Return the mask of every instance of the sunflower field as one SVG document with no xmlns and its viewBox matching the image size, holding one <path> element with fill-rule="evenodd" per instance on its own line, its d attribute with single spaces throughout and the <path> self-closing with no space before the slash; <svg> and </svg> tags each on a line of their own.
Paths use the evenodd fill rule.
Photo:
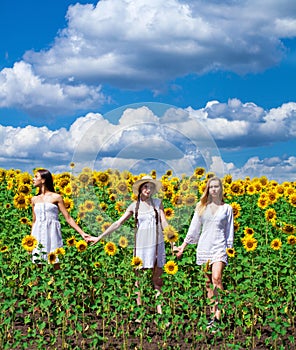
<svg viewBox="0 0 296 350">
<path fill-rule="evenodd" d="M 206 266 L 198 267 L 195 262 L 196 245 L 189 245 L 180 260 L 175 257 L 171 243 L 181 244 L 187 232 L 196 204 L 204 190 L 207 179 L 212 175 L 199 167 L 190 175 L 174 176 L 171 170 L 161 175 L 155 173 L 134 175 L 129 172 L 110 169 L 103 171 L 96 171 L 86 168 L 76 175 L 71 168 L 69 172 L 53 174 L 56 191 L 62 195 L 68 211 L 85 232 L 97 236 L 122 215 L 129 204 L 135 199 L 132 193 L 132 184 L 144 175 L 149 175 L 162 181 L 162 189 L 157 195 L 162 199 L 169 226 L 164 230 L 167 261 L 164 269 L 162 293 L 156 298 L 156 293 L 151 284 L 151 270 L 141 270 L 141 259 L 133 257 L 134 225 L 132 218 L 119 229 L 95 245 L 88 245 L 66 222 L 60 215 L 64 247 L 48 254 L 48 260 L 40 264 L 33 264 L 31 250 L 39 244 L 30 234 L 32 217 L 31 198 L 37 192 L 32 186 L 32 174 L 13 169 L 0 169 L 0 269 L 1 273 L 0 284 L 1 307 L 0 320 L 0 349 L 9 349 L 236 349 L 295 349 L 296 290 L 295 285 L 296 213 L 296 181 L 279 183 L 265 177 L 234 180 L 229 174 L 223 177 L 225 199 L 233 208 L 235 223 L 235 237 L 233 249 L 228 249 L 229 263 L 223 273 L 223 283 L 225 290 L 219 293 L 219 303 L 223 318 L 217 332 L 211 333 L 206 328 L 211 303 L 206 297 L 204 273 Z M 136 292 L 141 292 L 142 306 L 136 303 Z M 157 314 L 156 307 L 161 302 L 163 314 Z M 55 269 L 57 260 L 61 269 Z"/>
</svg>

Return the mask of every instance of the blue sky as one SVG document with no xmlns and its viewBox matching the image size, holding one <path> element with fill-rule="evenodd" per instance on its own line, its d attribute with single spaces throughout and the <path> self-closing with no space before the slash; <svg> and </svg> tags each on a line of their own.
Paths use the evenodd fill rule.
<svg viewBox="0 0 296 350">
<path fill-rule="evenodd" d="M 267 176 L 280 181 L 295 181 L 296 167 L 296 99 L 295 92 L 296 70 L 296 4 L 294 0 L 239 1 L 137 0 L 72 1 L 56 0 L 13 2 L 5 0 L 1 2 L 0 21 L 0 167 L 30 171 L 37 166 L 47 167 L 53 171 L 69 170 L 68 165 L 74 159 L 78 170 L 85 166 L 101 169 L 112 167 L 139 172 L 156 168 L 160 172 L 171 167 L 176 174 L 189 173 L 197 166 L 203 166 L 219 175 L 230 173 L 235 178 Z"/>
</svg>

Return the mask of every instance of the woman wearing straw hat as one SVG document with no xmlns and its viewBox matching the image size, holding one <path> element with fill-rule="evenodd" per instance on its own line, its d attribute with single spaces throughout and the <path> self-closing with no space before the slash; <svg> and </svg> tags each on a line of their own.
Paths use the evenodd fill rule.
<svg viewBox="0 0 296 350">
<path fill-rule="evenodd" d="M 152 198 L 152 195 L 158 192 L 161 187 L 161 182 L 152 178 L 151 176 L 144 176 L 133 184 L 133 193 L 137 196 L 137 200 L 130 204 L 125 213 L 115 222 L 99 236 L 87 240 L 96 243 L 105 236 L 113 232 L 118 228 L 133 215 L 135 220 L 135 231 L 134 254 L 142 260 L 142 268 L 147 269 L 153 269 L 152 280 L 154 287 L 157 291 L 157 296 L 159 295 L 162 284 L 162 280 L 161 276 L 163 272 L 163 267 L 165 263 L 165 247 L 162 230 L 168 225 L 164 212 L 161 200 L 157 198 Z M 140 306 L 141 300 L 138 292 L 137 302 Z M 162 313 L 160 305 L 157 305 L 157 312 Z"/>
</svg>

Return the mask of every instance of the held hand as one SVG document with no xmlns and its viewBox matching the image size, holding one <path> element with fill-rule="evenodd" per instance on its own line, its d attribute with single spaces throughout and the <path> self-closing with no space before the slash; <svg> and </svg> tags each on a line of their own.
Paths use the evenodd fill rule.
<svg viewBox="0 0 296 350">
<path fill-rule="evenodd" d="M 93 245 L 97 243 L 101 238 L 101 236 L 97 236 L 99 237 L 92 237 L 92 241 L 91 239 L 92 244 L 90 245 Z"/>
<path fill-rule="evenodd" d="M 175 246 L 174 251 L 177 251 L 176 257 L 179 258 L 182 256 L 184 248 L 181 246 L 177 247 L 176 248 Z"/>
</svg>

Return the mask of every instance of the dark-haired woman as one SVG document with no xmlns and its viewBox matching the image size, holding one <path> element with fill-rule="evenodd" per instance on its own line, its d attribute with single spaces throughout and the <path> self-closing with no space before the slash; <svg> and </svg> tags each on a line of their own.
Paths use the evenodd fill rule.
<svg viewBox="0 0 296 350">
<path fill-rule="evenodd" d="M 48 254 L 63 246 L 63 242 L 61 232 L 61 227 L 58 216 L 59 212 L 61 212 L 69 225 L 77 231 L 85 240 L 91 236 L 86 234 L 77 224 L 67 211 L 61 195 L 55 192 L 52 175 L 47 169 L 39 169 L 35 174 L 33 180 L 33 185 L 39 189 L 38 194 L 32 198 L 31 202 L 32 206 L 33 217 L 31 235 L 37 239 L 39 245 L 33 251 L 33 262 L 40 259 L 47 260 L 48 258 Z M 42 247 L 40 250 L 40 244 Z"/>
<path fill-rule="evenodd" d="M 222 279 L 223 270 L 227 262 L 227 248 L 232 248 L 233 244 L 234 225 L 233 224 L 233 211 L 231 206 L 223 202 L 223 186 L 221 181 L 218 177 L 213 177 L 208 180 L 204 193 L 197 205 L 188 231 L 182 246 L 174 248 L 178 251 L 177 257 L 181 257 L 187 244 L 197 244 L 196 260 L 198 265 L 206 264 L 207 270 L 205 275 L 206 279 L 206 286 L 208 298 L 211 299 L 217 295 L 217 289 L 223 290 Z M 217 299 L 213 309 L 213 318 L 209 321 L 208 328 L 214 327 L 219 321 L 221 316 L 221 312 L 218 307 Z"/>
<path fill-rule="evenodd" d="M 99 236 L 88 239 L 88 241 L 97 242 L 107 235 L 118 229 L 121 225 L 133 215 L 135 220 L 135 231 L 134 254 L 142 260 L 142 264 L 141 268 L 148 269 L 153 269 L 153 273 L 152 277 L 154 287 L 159 293 L 162 285 L 162 280 L 161 276 L 163 272 L 163 267 L 165 263 L 165 247 L 162 230 L 168 225 L 164 212 L 161 200 L 157 198 L 152 198 L 152 195 L 159 191 L 161 187 L 161 182 L 156 180 L 149 176 L 145 176 L 133 184 L 133 192 L 137 197 L 137 201 L 132 202 L 123 215 Z M 158 304 L 157 309 L 158 313 L 161 313 L 161 306 Z M 140 304 L 140 295 L 138 295 L 137 303 Z"/>
</svg>

